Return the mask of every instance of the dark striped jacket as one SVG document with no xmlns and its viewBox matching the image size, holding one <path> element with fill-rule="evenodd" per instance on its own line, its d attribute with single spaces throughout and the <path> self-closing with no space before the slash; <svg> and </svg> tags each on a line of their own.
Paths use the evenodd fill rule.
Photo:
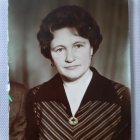
<svg viewBox="0 0 140 140">
<path fill-rule="evenodd" d="M 49 81 L 31 89 L 27 97 L 26 109 L 27 111 L 27 130 L 26 132 L 27 140 L 130 140 L 131 134 L 131 121 L 130 98 L 128 88 L 120 84 L 110 80 L 102 76 L 93 68 L 91 68 L 93 72 L 93 76 L 91 81 L 87 89 L 83 99 L 79 108 L 75 116 L 78 120 L 78 124 L 74 125 L 69 124 L 69 118 L 72 116 L 69 104 L 64 90 L 62 81 L 58 73 L 56 76 L 55 76 Z"/>
</svg>

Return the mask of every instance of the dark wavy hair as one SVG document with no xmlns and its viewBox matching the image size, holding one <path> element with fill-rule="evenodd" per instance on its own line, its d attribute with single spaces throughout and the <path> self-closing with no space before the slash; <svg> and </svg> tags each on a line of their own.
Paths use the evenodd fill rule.
<svg viewBox="0 0 140 140">
<path fill-rule="evenodd" d="M 100 29 L 93 17 L 85 10 L 82 8 L 78 6 L 72 5 L 67 5 L 55 9 L 46 16 L 42 21 L 39 32 L 37 34 L 37 38 L 40 44 L 41 52 L 45 57 L 51 59 L 50 46 L 50 44 L 53 38 L 53 31 L 66 27 L 70 27 L 75 28 L 78 32 L 79 35 L 89 40 L 90 43 L 93 48 L 94 54 L 97 51 L 102 40 L 102 36 L 100 32 Z"/>
</svg>

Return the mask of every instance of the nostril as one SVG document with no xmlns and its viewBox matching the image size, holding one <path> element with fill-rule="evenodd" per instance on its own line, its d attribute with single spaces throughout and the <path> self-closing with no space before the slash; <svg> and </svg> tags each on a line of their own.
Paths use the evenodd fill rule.
<svg viewBox="0 0 140 140">
<path fill-rule="evenodd" d="M 72 61 L 67 60 L 64 62 L 70 63 L 74 62 Z"/>
<path fill-rule="evenodd" d="M 74 61 L 76 59 L 71 55 L 70 55 L 66 57 L 65 62 L 70 63 Z"/>
<path fill-rule="evenodd" d="M 73 59 L 66 59 L 65 62 L 70 63 L 71 63 L 75 60 Z"/>
</svg>

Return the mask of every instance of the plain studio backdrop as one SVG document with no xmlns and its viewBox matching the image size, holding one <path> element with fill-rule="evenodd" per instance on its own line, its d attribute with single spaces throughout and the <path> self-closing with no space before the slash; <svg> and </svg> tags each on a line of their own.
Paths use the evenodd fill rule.
<svg viewBox="0 0 140 140">
<path fill-rule="evenodd" d="M 10 79 L 24 84 L 29 88 L 42 83 L 50 79 L 55 73 L 55 69 L 51 67 L 51 62 L 42 56 L 40 52 L 39 44 L 36 38 L 37 33 L 42 19 L 53 9 L 59 6 L 69 4 L 73 5 L 78 5 L 86 9 L 93 15 L 100 27 L 103 36 L 103 40 L 101 44 L 99 49 L 93 58 L 92 65 L 103 75 L 111 79 L 124 84 L 130 88 L 131 83 L 130 82 L 130 49 L 128 33 L 128 0 L 9 0 L 9 52 L 9 59 Z"/>
</svg>

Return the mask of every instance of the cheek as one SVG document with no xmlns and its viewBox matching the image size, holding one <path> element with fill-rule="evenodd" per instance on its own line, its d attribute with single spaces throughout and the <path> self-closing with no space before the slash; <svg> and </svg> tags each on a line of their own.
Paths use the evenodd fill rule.
<svg viewBox="0 0 140 140">
<path fill-rule="evenodd" d="M 82 55 L 81 60 L 85 65 L 89 65 L 90 62 L 91 64 L 91 57 L 92 59 L 91 52 L 89 51 L 87 52 L 86 52 Z M 84 56 L 84 57 L 83 58 L 83 56 Z"/>
<path fill-rule="evenodd" d="M 84 50 L 80 52 L 76 55 L 79 57 L 79 58 L 86 61 L 87 60 L 90 58 L 91 58 L 91 50 Z"/>
<path fill-rule="evenodd" d="M 54 65 L 58 66 L 63 64 L 64 62 L 64 57 L 62 56 L 58 56 L 52 55 L 52 60 L 54 64 Z"/>
</svg>

